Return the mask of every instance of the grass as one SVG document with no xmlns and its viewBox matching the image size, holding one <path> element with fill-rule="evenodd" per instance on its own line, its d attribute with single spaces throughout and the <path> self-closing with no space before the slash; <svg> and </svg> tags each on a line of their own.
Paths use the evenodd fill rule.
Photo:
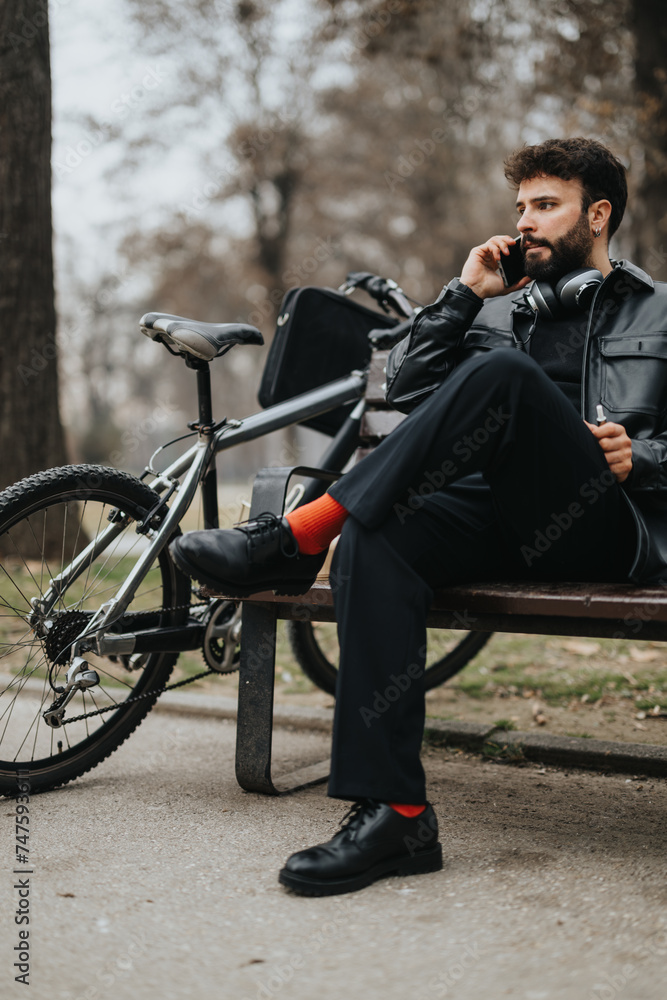
<svg viewBox="0 0 667 1000">
<path fill-rule="evenodd" d="M 505 731 L 509 731 L 516 730 L 517 726 L 513 720 L 505 719 L 494 720 L 494 728 Z"/>
<path fill-rule="evenodd" d="M 481 748 L 481 755 L 486 758 L 511 763 L 523 763 L 526 759 L 523 749 L 520 744 L 503 744 L 496 741 L 486 741 Z"/>
<path fill-rule="evenodd" d="M 505 634 L 496 634 L 489 643 L 465 669 L 450 682 L 451 688 L 471 698 L 484 699 L 514 695 L 539 698 L 547 704 L 564 705 L 573 700 L 597 701 L 607 694 L 635 700 L 639 707 L 659 705 L 667 709 L 667 643 L 649 643 L 639 644 L 624 640 L 601 639 L 588 642 L 557 637 Z M 647 655 L 656 657 L 648 661 L 641 659 Z M 581 655 L 568 646 L 582 649 Z"/>
</svg>

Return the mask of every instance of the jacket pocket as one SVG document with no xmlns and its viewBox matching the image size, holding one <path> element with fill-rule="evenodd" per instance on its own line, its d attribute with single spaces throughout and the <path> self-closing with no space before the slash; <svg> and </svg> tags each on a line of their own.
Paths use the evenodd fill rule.
<svg viewBox="0 0 667 1000">
<path fill-rule="evenodd" d="M 602 359 L 602 404 L 611 411 L 631 411 L 639 413 L 656 414 L 663 412 L 667 404 L 667 332 L 658 331 L 629 337 L 601 337 L 599 343 L 599 348 Z"/>
</svg>

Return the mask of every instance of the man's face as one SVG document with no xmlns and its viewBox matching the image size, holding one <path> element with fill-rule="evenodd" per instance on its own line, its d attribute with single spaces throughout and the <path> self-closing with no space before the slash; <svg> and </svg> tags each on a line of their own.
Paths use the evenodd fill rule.
<svg viewBox="0 0 667 1000">
<path fill-rule="evenodd" d="M 526 274 L 531 278 L 555 283 L 566 274 L 578 268 L 590 266 L 593 243 L 593 237 L 587 213 L 582 212 L 583 187 L 579 179 L 565 180 L 551 176 L 539 176 L 523 182 L 518 189 L 517 208 L 520 216 L 517 227 L 521 234 Z"/>
</svg>

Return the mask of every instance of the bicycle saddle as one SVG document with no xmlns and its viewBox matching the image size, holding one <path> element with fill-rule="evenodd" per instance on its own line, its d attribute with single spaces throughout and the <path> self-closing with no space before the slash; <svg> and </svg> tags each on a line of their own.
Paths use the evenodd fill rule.
<svg viewBox="0 0 667 1000">
<path fill-rule="evenodd" d="M 144 314 L 140 321 L 141 332 L 152 339 L 162 342 L 179 352 L 191 355 L 208 362 L 223 354 L 232 346 L 239 343 L 262 345 L 264 341 L 261 332 L 253 326 L 235 323 L 217 324 L 199 322 L 183 317 L 155 312 Z"/>
</svg>

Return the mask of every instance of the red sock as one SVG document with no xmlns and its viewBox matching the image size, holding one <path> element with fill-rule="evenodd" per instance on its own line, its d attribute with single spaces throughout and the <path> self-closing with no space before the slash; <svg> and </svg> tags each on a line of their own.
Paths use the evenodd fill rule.
<svg viewBox="0 0 667 1000">
<path fill-rule="evenodd" d="M 413 818 L 421 814 L 426 809 L 426 805 L 419 805 L 399 804 L 391 802 L 387 804 L 400 814 L 408 818 Z"/>
<path fill-rule="evenodd" d="M 287 515 L 286 518 L 298 544 L 299 552 L 310 555 L 319 553 L 326 549 L 334 538 L 339 534 L 348 515 L 347 510 L 327 493 L 318 499 L 302 506 Z"/>
</svg>

